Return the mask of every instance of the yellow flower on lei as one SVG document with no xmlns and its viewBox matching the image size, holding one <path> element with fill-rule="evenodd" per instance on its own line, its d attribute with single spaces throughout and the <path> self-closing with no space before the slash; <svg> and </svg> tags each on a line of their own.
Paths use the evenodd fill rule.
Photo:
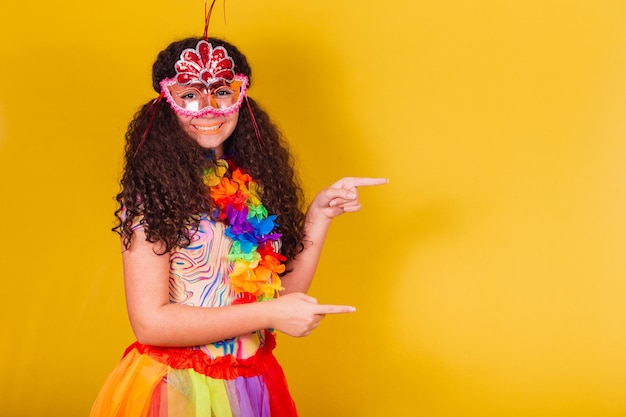
<svg viewBox="0 0 626 417">
<path fill-rule="evenodd" d="M 232 284 L 236 292 L 247 292 L 257 297 L 262 297 L 268 299 L 273 298 L 275 292 L 284 289 L 281 285 L 281 280 L 277 273 L 284 272 L 284 265 L 274 265 L 270 266 L 260 265 L 258 261 L 251 262 L 239 261 L 235 261 L 233 270 L 229 275 Z"/>
<path fill-rule="evenodd" d="M 213 167 L 207 171 L 204 175 L 203 180 L 206 185 L 210 187 L 213 187 L 219 184 L 224 176 L 228 168 L 228 164 L 225 160 L 221 160 Z"/>
<path fill-rule="evenodd" d="M 250 212 L 254 211 L 252 208 L 258 209 L 259 207 L 263 208 L 265 214 L 263 215 L 267 216 L 267 211 L 262 204 L 260 199 L 261 189 L 259 185 L 255 182 L 248 183 L 249 201 L 249 205 L 252 206 Z"/>
</svg>

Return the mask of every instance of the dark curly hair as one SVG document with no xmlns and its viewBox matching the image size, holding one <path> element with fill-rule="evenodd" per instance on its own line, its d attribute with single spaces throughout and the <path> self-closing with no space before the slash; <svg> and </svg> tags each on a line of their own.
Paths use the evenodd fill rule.
<svg viewBox="0 0 626 417">
<path fill-rule="evenodd" d="M 129 248 L 133 232 L 132 225 L 140 215 L 148 241 L 163 243 L 162 255 L 177 247 L 185 247 L 190 243 L 191 235 L 197 228 L 202 213 L 212 213 L 213 205 L 202 179 L 204 169 L 215 162 L 211 155 L 183 131 L 174 112 L 166 102 L 143 104 L 130 123 L 126 133 L 125 162 L 120 191 L 116 197 L 119 206 L 115 213 L 117 224 L 112 230 L 120 235 L 125 249 Z M 267 113 L 252 99 L 247 97 L 251 112 L 243 106 L 235 130 L 224 143 L 224 154 L 252 176 L 262 188 L 262 200 L 269 212 L 278 215 L 279 231 L 282 235 L 282 254 L 291 260 L 302 248 L 304 215 L 302 210 L 303 193 L 293 167 L 294 161 L 279 130 L 271 121 Z M 160 81 L 175 76 L 175 64 L 184 48 L 194 48 L 201 38 L 188 38 L 172 43 L 159 53 L 153 67 L 153 88 L 160 93 Z M 251 80 L 251 69 L 245 56 L 233 45 L 221 39 L 208 38 L 209 44 L 223 46 L 235 62 L 235 72 L 245 74 Z M 254 119 L 260 131 L 261 143 L 255 134 Z M 147 135 L 140 146 L 145 131 Z"/>
</svg>

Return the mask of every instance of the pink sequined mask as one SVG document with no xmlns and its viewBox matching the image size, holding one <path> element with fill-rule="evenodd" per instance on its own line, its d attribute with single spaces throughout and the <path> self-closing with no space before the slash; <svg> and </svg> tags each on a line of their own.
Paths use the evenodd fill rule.
<svg viewBox="0 0 626 417">
<path fill-rule="evenodd" d="M 161 91 L 174 111 L 183 116 L 202 117 L 209 114 L 216 116 L 228 115 L 238 111 L 246 94 L 249 79 L 244 75 L 235 73 L 235 64 L 224 47 L 220 46 L 214 47 L 205 40 L 200 40 L 195 49 L 186 49 L 181 53 L 179 61 L 175 63 L 176 77 L 161 80 Z"/>
</svg>

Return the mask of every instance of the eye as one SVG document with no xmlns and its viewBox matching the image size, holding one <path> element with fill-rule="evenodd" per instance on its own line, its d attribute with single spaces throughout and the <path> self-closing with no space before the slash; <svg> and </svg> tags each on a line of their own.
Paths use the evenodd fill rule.
<svg viewBox="0 0 626 417">
<path fill-rule="evenodd" d="M 184 91 L 186 92 L 179 93 L 178 96 L 184 100 L 193 100 L 197 98 L 198 97 L 197 93 L 190 91 Z"/>
<path fill-rule="evenodd" d="M 214 90 L 213 90 L 212 94 L 216 97 L 221 98 L 227 98 L 235 94 L 235 91 L 229 87 L 225 86 L 221 86 Z"/>
<path fill-rule="evenodd" d="M 180 99 L 184 101 L 189 101 L 198 100 L 202 95 L 202 91 L 198 88 L 194 86 L 187 86 L 183 88 L 178 88 L 172 91 Z"/>
</svg>

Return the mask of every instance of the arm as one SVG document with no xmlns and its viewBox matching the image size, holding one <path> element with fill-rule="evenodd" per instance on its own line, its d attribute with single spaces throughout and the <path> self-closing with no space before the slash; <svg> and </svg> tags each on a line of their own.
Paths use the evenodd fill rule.
<svg viewBox="0 0 626 417">
<path fill-rule="evenodd" d="M 358 187 L 384 184 L 389 181 L 385 178 L 355 178 L 349 177 L 340 180 L 318 193 L 311 203 L 306 213 L 304 227 L 304 250 L 289 262 L 286 269 L 290 272 L 283 276 L 282 281 L 284 289 L 281 294 L 285 295 L 296 292 L 305 293 L 309 289 L 319 262 L 323 247 L 331 222 L 333 218 L 346 212 L 357 212 L 361 207 L 358 195 Z"/>
<path fill-rule="evenodd" d="M 316 328 L 324 314 L 355 311 L 351 306 L 319 305 L 313 298 L 303 294 L 295 294 L 270 301 L 223 307 L 208 308 L 169 303 L 169 254 L 159 255 L 154 253 L 161 248 L 160 244 L 147 242 L 143 230 L 136 230 L 133 234 L 130 247 L 123 252 L 124 279 L 129 320 L 138 341 L 145 344 L 164 346 L 192 346 L 206 344 L 268 328 L 274 328 L 284 333 L 297 337 L 306 335 Z"/>
</svg>

